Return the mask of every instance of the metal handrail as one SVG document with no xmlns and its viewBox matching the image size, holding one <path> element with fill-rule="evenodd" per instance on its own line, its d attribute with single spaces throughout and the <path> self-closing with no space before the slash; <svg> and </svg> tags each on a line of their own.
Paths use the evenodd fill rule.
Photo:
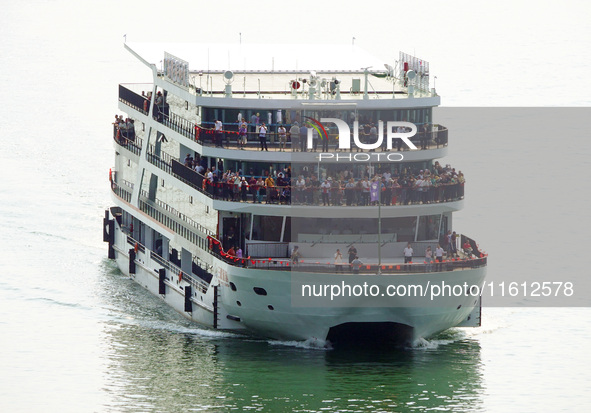
<svg viewBox="0 0 591 413">
<path fill-rule="evenodd" d="M 375 274 L 380 270 L 381 274 L 400 274 L 449 271 L 476 268 L 487 265 L 487 255 L 481 252 L 474 240 L 466 237 L 473 245 L 475 257 L 471 258 L 461 258 L 445 259 L 442 263 L 436 262 L 429 264 L 421 262 L 417 263 L 399 264 L 384 264 L 380 266 L 376 264 L 367 264 L 362 266 L 359 273 L 366 274 Z M 261 269 L 287 271 L 298 271 L 318 273 L 337 273 L 343 270 L 347 271 L 350 265 L 344 264 L 339 267 L 329 262 L 325 263 L 321 263 L 318 261 L 307 261 L 303 260 L 298 263 L 293 263 L 290 259 L 284 258 L 270 258 L 266 259 L 246 258 L 238 259 L 227 254 L 221 250 L 217 253 L 214 250 L 210 241 L 207 252 L 221 260 L 233 266 L 255 269 Z M 215 240 L 220 246 L 220 242 L 213 235 L 209 235 L 207 240 Z M 113 189 L 115 193 L 119 195 L 115 189 L 118 185 L 113 182 Z M 422 257 L 418 257 L 417 260 L 421 261 Z M 464 234 L 460 237 L 464 240 Z"/>
<path fill-rule="evenodd" d="M 161 112 L 159 108 L 155 106 L 159 113 L 154 113 L 155 118 L 161 123 L 169 129 L 182 135 L 187 138 L 205 146 L 216 146 L 214 128 L 207 128 L 174 113 L 167 115 Z M 427 133 L 431 135 L 427 140 L 427 147 L 419 147 L 418 150 L 425 150 L 448 146 L 448 128 L 437 124 L 433 124 L 438 129 Z M 242 146 L 238 144 L 238 134 L 237 130 L 225 129 L 221 131 L 224 135 L 224 142 L 227 148 L 236 149 L 240 149 Z M 278 133 L 270 130 L 267 134 L 268 140 L 267 144 L 276 149 L 280 149 L 280 144 L 277 138 Z M 119 100 L 124 103 L 147 116 L 147 111 L 133 103 L 130 98 L 126 99 L 125 96 L 120 95 Z M 247 132 L 247 136 L 248 146 L 259 146 L 258 132 Z M 339 135 L 335 133 L 329 133 L 330 147 L 336 149 L 336 137 Z M 297 148 L 292 147 L 292 142 L 288 131 L 288 142 L 285 146 L 286 151 L 292 151 Z M 225 123 L 225 127 L 238 128 L 238 123 Z M 144 97 L 135 94 L 134 99 L 143 99 L 149 103 L 151 102 Z M 411 140 L 420 141 L 421 132 L 418 132 L 416 136 Z M 291 124 L 284 124 L 289 131 Z M 212 139 L 204 139 L 207 135 L 211 135 Z M 269 127 L 274 127 L 278 124 L 270 124 Z M 228 135 L 233 137 L 228 140 Z"/>
</svg>

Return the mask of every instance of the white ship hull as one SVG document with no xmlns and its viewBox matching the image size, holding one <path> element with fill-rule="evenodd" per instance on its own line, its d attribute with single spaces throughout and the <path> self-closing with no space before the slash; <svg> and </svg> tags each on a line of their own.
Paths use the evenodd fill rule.
<svg viewBox="0 0 591 413">
<path fill-rule="evenodd" d="M 291 272 L 237 268 L 216 259 L 217 274 L 224 274 L 225 279 L 215 276 L 206 292 L 201 292 L 194 285 L 191 311 L 186 311 L 185 287 L 191 285 L 191 281 L 179 280 L 178 275 L 167 271 L 166 294 L 159 294 L 159 273 L 161 263 L 151 258 L 149 253 L 137 251 L 135 274 L 130 274 L 128 249 L 133 248 L 127 241 L 127 236 L 117 228 L 115 246 L 117 264 L 121 271 L 150 292 L 164 301 L 183 316 L 204 326 L 227 331 L 237 331 L 273 339 L 309 341 L 322 347 L 330 337 L 331 328 L 355 323 L 355 327 L 344 333 L 353 334 L 373 325 L 383 333 L 385 339 L 398 343 L 411 343 L 421 338 L 428 338 L 442 331 L 459 325 L 471 317 L 479 318 L 481 300 L 469 294 L 459 297 L 435 297 L 427 307 L 418 307 L 408 303 L 413 298 L 399 299 L 402 306 L 398 307 L 394 298 L 390 307 L 293 307 L 291 301 L 292 287 Z M 453 271 L 418 273 L 410 275 L 380 275 L 387 283 L 398 285 L 439 284 L 444 283 L 451 287 L 465 284 L 482 286 L 486 272 L 486 266 L 476 268 Z M 313 273 L 317 282 L 329 284 L 344 277 L 340 274 Z M 254 287 L 264 288 L 268 294 L 263 296 L 254 293 Z M 235 292 L 229 287 L 231 281 L 237 288 Z"/>
</svg>

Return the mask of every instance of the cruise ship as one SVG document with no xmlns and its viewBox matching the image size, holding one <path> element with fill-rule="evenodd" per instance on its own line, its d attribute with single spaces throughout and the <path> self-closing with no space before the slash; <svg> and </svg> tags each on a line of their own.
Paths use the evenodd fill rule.
<svg viewBox="0 0 591 413">
<path fill-rule="evenodd" d="M 282 49 L 271 45 L 127 44 L 123 47 L 153 75 L 151 84 L 120 84 L 118 109 L 126 114 L 117 116 L 113 125 L 114 164 L 108 173 L 113 206 L 104 212 L 103 237 L 108 244 L 108 257 L 115 260 L 121 271 L 187 318 L 210 328 L 281 340 L 306 341 L 320 346 L 337 345 L 357 339 L 412 343 L 452 327 L 481 325 L 481 301 L 478 293 L 484 283 L 488 257 L 473 238 L 453 226 L 453 213 L 463 208 L 465 176 L 457 168 L 442 161 L 454 136 L 433 117 L 433 108 L 441 104 L 426 61 L 402 52 L 386 63 L 353 45 L 291 45 Z"/>
</svg>

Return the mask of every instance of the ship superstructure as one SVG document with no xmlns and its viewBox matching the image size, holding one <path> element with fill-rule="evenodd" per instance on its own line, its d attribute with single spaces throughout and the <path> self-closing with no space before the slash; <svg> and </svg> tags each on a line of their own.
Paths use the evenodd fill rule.
<svg viewBox="0 0 591 413">
<path fill-rule="evenodd" d="M 337 342 L 359 332 L 412 341 L 458 325 L 480 325 L 480 299 L 466 291 L 461 296 L 439 297 L 427 305 L 413 305 L 412 299 L 391 297 L 387 302 L 334 306 L 297 304 L 295 286 L 300 278 L 324 285 L 365 276 L 376 283 L 399 286 L 443 284 L 483 286 L 487 259 L 473 238 L 453 232 L 452 213 L 463 208 L 464 176 L 439 160 L 448 152 L 448 130 L 433 119 L 433 109 L 441 99 L 431 87 L 428 62 L 400 52 L 397 63 L 385 64 L 357 49 L 343 46 L 292 46 L 288 53 L 271 53 L 266 46 L 205 46 L 182 44 L 125 44 L 125 48 L 152 71 L 153 83 L 119 85 L 119 108 L 128 119 L 117 119 L 113 129 L 115 163 L 109 174 L 114 206 L 105 212 L 104 238 L 109 244 L 109 255 L 125 273 L 188 318 L 215 329 L 234 330 L 281 339 Z M 412 247 L 412 263 L 405 259 L 405 247 Z M 445 251 L 445 256 L 436 261 L 437 244 Z"/>
</svg>

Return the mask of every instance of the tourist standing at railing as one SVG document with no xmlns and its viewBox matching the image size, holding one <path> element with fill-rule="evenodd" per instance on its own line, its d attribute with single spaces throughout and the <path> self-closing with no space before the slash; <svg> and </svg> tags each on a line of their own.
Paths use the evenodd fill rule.
<svg viewBox="0 0 591 413">
<path fill-rule="evenodd" d="M 299 125 L 297 121 L 295 121 L 293 125 L 291 127 L 289 131 L 289 134 L 291 138 L 291 147 L 293 152 L 297 152 L 300 147 L 300 130 Z"/>
<path fill-rule="evenodd" d="M 405 176 L 403 176 L 397 180 L 400 187 L 399 194 L 400 192 L 400 205 L 407 205 L 409 202 L 409 192 L 410 188 L 409 187 L 410 183 L 409 179 Z"/>
<path fill-rule="evenodd" d="M 426 271 L 429 272 L 433 271 L 432 270 L 432 264 L 433 260 L 431 246 L 429 246 L 426 248 L 425 255 Z"/>
<path fill-rule="evenodd" d="M 332 202 L 333 205 L 340 206 L 342 205 L 343 185 L 341 181 L 337 180 L 333 181 L 333 182 L 331 190 Z M 329 179 L 330 181 L 330 176 Z"/>
<path fill-rule="evenodd" d="M 357 256 L 357 249 L 353 246 L 355 245 L 351 245 L 348 250 L 348 261 L 350 266 Z"/>
<path fill-rule="evenodd" d="M 236 175 L 231 182 L 233 183 L 232 188 L 233 197 L 232 198 L 233 201 L 239 201 L 240 199 L 241 185 L 241 179 L 239 175 Z"/>
<path fill-rule="evenodd" d="M 429 125 L 426 123 L 423 125 L 419 134 L 419 138 L 421 147 L 421 149 L 427 149 L 428 144 L 429 130 Z"/>
<path fill-rule="evenodd" d="M 452 256 L 455 257 L 459 257 L 458 253 L 457 252 L 457 242 L 458 236 L 455 231 L 453 231 L 450 237 L 451 245 Z"/>
<path fill-rule="evenodd" d="M 290 256 L 292 261 L 292 264 L 299 264 L 303 257 L 300 251 L 298 246 L 294 246 Z"/>
<path fill-rule="evenodd" d="M 215 136 L 215 146 L 218 147 L 223 147 L 223 130 L 222 132 L 223 126 L 221 120 L 217 119 L 216 119 L 214 124 Z"/>
<path fill-rule="evenodd" d="M 300 204 L 304 203 L 304 192 L 306 184 L 306 182 L 303 176 L 304 175 L 300 175 L 298 179 L 296 181 L 296 196 L 295 194 L 296 199 L 296 203 Z"/>
<path fill-rule="evenodd" d="M 328 180 L 324 180 L 320 187 L 322 192 L 322 201 L 324 206 L 330 206 L 330 194 L 331 186 Z"/>
<path fill-rule="evenodd" d="M 439 243 L 437 246 L 435 250 L 435 257 L 438 264 L 437 265 L 436 271 L 441 271 L 441 266 L 442 266 L 441 262 L 443 261 L 443 256 L 444 250 Z"/>
<path fill-rule="evenodd" d="M 312 131 L 313 145 L 313 152 L 316 152 L 317 150 L 319 136 L 318 132 L 314 127 Z"/>
<path fill-rule="evenodd" d="M 299 136 L 300 148 L 301 152 L 306 152 L 307 150 L 307 128 L 303 123 L 302 125 L 299 129 Z"/>
<path fill-rule="evenodd" d="M 267 142 L 267 135 L 266 137 L 267 131 L 267 127 L 265 123 L 263 122 L 261 126 L 259 128 L 259 139 L 260 143 L 261 151 L 268 151 Z"/>
<path fill-rule="evenodd" d="M 163 120 L 163 109 L 164 99 L 162 93 L 161 91 L 157 92 L 157 95 L 155 100 L 154 117 L 158 122 L 162 122 Z"/>
<path fill-rule="evenodd" d="M 340 249 L 337 249 L 335 254 L 334 257 L 335 270 L 337 273 L 341 273 L 342 272 L 343 258 L 342 254 L 340 251 Z"/>
<path fill-rule="evenodd" d="M 347 206 L 351 206 L 353 204 L 355 195 L 355 186 L 356 186 L 354 181 L 351 177 L 345 186 L 345 190 L 346 204 Z"/>
<path fill-rule="evenodd" d="M 252 196 L 253 203 L 256 203 L 257 201 L 257 181 L 255 177 L 253 176 L 252 175 L 248 181 L 249 192 Z"/>
<path fill-rule="evenodd" d="M 323 137 L 322 142 L 322 151 L 324 152 L 328 152 L 329 148 L 329 139 L 328 135 L 327 135 Z"/>
<path fill-rule="evenodd" d="M 458 173 L 458 178 L 457 176 L 459 187 L 458 195 L 461 199 L 462 198 L 464 197 L 464 193 L 465 179 L 464 175 L 461 170 Z"/>
<path fill-rule="evenodd" d="M 414 251 L 412 247 L 410 241 L 404 249 L 404 263 L 408 263 L 411 262 L 412 264 L 412 260 Z"/>
<path fill-rule="evenodd" d="M 259 177 L 256 182 L 256 199 L 258 203 L 262 203 L 263 197 L 265 193 L 266 189 L 265 188 L 265 183 L 262 177 Z"/>
<path fill-rule="evenodd" d="M 361 266 L 364 264 L 362 262 L 357 255 L 356 255 L 351 263 L 352 270 L 354 274 L 359 274 Z"/>
<path fill-rule="evenodd" d="M 448 259 L 453 257 L 452 244 L 451 237 L 452 239 L 452 231 L 450 230 L 449 229 L 445 236 L 446 257 Z"/>
<path fill-rule="evenodd" d="M 245 120 L 241 120 L 243 121 L 239 124 L 239 130 L 238 145 L 240 149 L 244 150 L 247 143 L 247 128 L 248 126 Z"/>
<path fill-rule="evenodd" d="M 287 140 L 287 133 L 286 128 L 282 125 L 280 125 L 277 130 L 279 141 L 280 151 L 285 151 Z"/>
<path fill-rule="evenodd" d="M 251 115 L 250 129 L 251 127 L 251 133 L 257 133 L 259 129 L 259 121 L 260 123 L 259 113 L 258 113 Z"/>
<path fill-rule="evenodd" d="M 115 115 L 115 121 L 111 124 L 113 124 L 113 137 L 116 138 L 117 138 L 117 133 L 119 130 L 119 119 L 118 115 Z"/>
<path fill-rule="evenodd" d="M 392 199 L 392 179 L 390 178 L 386 179 L 385 177 L 382 177 L 382 189 L 383 187 L 381 198 L 381 202 L 382 204 L 387 206 L 391 205 Z"/>
<path fill-rule="evenodd" d="M 361 198 L 362 196 L 361 202 L 363 206 L 365 206 L 369 205 L 370 193 L 370 185 L 369 181 L 365 178 L 363 178 L 361 182 Z"/>
<path fill-rule="evenodd" d="M 266 203 L 268 204 L 273 202 L 275 193 L 276 191 L 276 187 L 275 182 L 271 175 L 269 175 L 266 179 L 264 185 L 265 183 L 266 193 Z"/>
</svg>

